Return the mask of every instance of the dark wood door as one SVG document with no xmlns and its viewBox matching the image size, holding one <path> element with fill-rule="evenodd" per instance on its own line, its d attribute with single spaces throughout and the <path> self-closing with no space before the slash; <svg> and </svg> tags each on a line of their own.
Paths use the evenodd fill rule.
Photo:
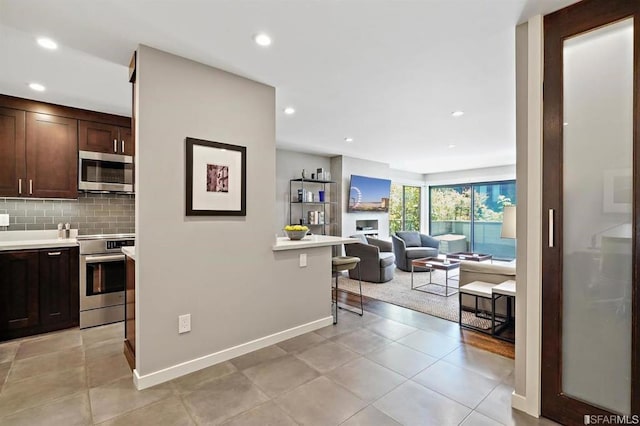
<svg viewBox="0 0 640 426">
<path fill-rule="evenodd" d="M 563 424 L 575 425 L 588 423 L 586 416 L 640 414 L 640 292 L 638 286 L 640 271 L 640 172 L 640 125 L 639 95 L 640 80 L 640 2 L 623 0 L 586 0 L 544 17 L 543 183 L 542 360 L 542 415 Z"/>
<path fill-rule="evenodd" d="M 23 194 L 34 197 L 77 198 L 78 194 L 78 141 L 78 129 L 77 120 L 45 114 L 27 112 L 26 118 L 26 188 L 23 188 Z"/>
<path fill-rule="evenodd" d="M 20 110 L 5 108 L 0 108 L 0 196 L 13 197 L 21 195 L 21 190 L 24 191 L 24 183 L 26 171 L 25 152 L 25 121 L 26 113 Z"/>
<path fill-rule="evenodd" d="M 38 273 L 39 251 L 20 251 L 18 252 L 0 252 L 0 338 L 15 335 L 11 331 L 38 326 L 39 322 L 39 286 Z"/>
<path fill-rule="evenodd" d="M 119 133 L 121 144 L 121 153 L 126 155 L 133 156 L 135 149 L 134 142 L 132 134 L 132 129 L 120 127 Z"/>
<path fill-rule="evenodd" d="M 77 262 L 72 260 L 78 258 L 77 249 L 62 248 L 58 249 L 41 250 L 39 261 L 40 311 L 40 320 L 42 325 L 66 323 L 72 322 L 75 315 L 79 310 L 78 300 L 79 296 Z"/>
<path fill-rule="evenodd" d="M 79 126 L 79 149 L 85 151 L 108 153 L 115 154 L 120 153 L 121 147 L 121 143 L 119 139 L 119 129 L 117 126 L 80 120 L 78 124 Z"/>
</svg>

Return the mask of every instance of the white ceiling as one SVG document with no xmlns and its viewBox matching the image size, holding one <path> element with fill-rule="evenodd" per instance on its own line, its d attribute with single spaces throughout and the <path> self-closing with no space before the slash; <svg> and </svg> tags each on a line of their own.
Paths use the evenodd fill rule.
<svg viewBox="0 0 640 426">
<path fill-rule="evenodd" d="M 532 16 L 558 9 L 576 0 L 246 0 L 154 0 L 0 0 L 0 53 L 3 59 L 0 71 L 0 93 L 130 116 L 131 91 L 127 81 L 127 67 L 132 53 L 140 43 L 218 67 L 277 87 L 277 146 L 305 152 L 351 156 L 389 163 L 392 168 L 424 173 L 502 165 L 515 163 L 515 89 L 514 26 Z M 46 35 L 60 43 L 58 51 L 46 51 L 35 44 L 35 37 Z M 263 30 L 273 37 L 273 45 L 263 49 L 254 43 L 251 36 Z M 39 94 L 26 87 L 32 80 L 46 85 L 47 91 Z M 281 110 L 290 105 L 297 109 L 294 116 L 285 116 Z M 464 110 L 465 116 L 453 119 L 451 111 Z M 345 136 L 355 138 L 351 145 L 344 142 Z"/>
</svg>

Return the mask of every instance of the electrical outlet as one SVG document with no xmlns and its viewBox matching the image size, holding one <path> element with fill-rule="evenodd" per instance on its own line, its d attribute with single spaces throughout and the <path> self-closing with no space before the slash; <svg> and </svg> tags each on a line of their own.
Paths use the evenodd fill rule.
<svg viewBox="0 0 640 426">
<path fill-rule="evenodd" d="M 299 266 L 302 267 L 306 267 L 307 265 L 307 254 L 305 253 L 301 253 L 299 257 Z"/>
<path fill-rule="evenodd" d="M 178 318 L 178 330 L 179 334 L 185 333 L 191 331 L 191 316 L 190 314 L 186 314 L 184 315 L 180 315 Z"/>
</svg>

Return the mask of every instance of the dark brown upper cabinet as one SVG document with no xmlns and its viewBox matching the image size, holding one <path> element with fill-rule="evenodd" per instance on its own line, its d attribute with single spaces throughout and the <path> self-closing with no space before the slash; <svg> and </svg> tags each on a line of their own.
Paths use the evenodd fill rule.
<svg viewBox="0 0 640 426">
<path fill-rule="evenodd" d="M 25 178 L 26 173 L 25 150 L 25 128 L 26 112 L 20 110 L 5 108 L 0 108 L 0 196 L 16 197 L 20 195 L 21 179 Z"/>
<path fill-rule="evenodd" d="M 77 170 L 78 166 L 77 147 L 77 120 L 46 114 L 36 113 L 0 107 L 0 196 L 10 197 L 77 198 Z"/>
<path fill-rule="evenodd" d="M 26 119 L 26 181 L 21 193 L 33 197 L 64 198 L 78 198 L 78 169 L 77 120 L 45 114 L 28 112 Z"/>
<path fill-rule="evenodd" d="M 134 155 L 134 145 L 131 129 L 131 118 L 47 103 L 4 95 L 0 95 L 0 197 L 77 198 L 78 194 L 78 149 L 92 151 L 130 155 Z"/>
<path fill-rule="evenodd" d="M 87 151 L 116 154 L 133 155 L 133 145 L 130 128 L 101 123 L 79 120 L 79 146 L 80 150 Z"/>
</svg>

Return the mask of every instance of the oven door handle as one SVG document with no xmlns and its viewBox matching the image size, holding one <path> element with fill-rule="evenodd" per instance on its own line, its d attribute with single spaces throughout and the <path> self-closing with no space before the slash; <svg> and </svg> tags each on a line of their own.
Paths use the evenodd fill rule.
<svg viewBox="0 0 640 426">
<path fill-rule="evenodd" d="M 125 261 L 125 254 L 111 254 L 109 255 L 85 255 L 85 261 L 87 264 L 98 263 L 112 262 Z"/>
</svg>

